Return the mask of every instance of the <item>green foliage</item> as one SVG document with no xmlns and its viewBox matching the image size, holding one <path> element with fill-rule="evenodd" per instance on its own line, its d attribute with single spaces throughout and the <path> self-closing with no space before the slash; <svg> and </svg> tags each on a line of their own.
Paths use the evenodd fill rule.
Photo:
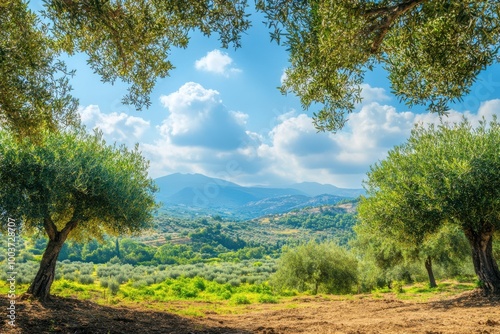
<svg viewBox="0 0 500 334">
<path fill-rule="evenodd" d="M 450 248 L 437 239 L 443 228 L 457 228 L 463 232 L 471 245 L 476 272 L 481 279 L 488 281 L 487 288 L 491 291 L 500 291 L 500 274 L 492 254 L 493 233 L 500 228 L 500 179 L 497 174 L 500 169 L 500 123 L 495 119 L 489 123 L 484 121 L 475 129 L 465 118 L 460 124 L 423 127 L 419 125 L 413 130 L 408 142 L 391 150 L 387 159 L 371 167 L 366 184 L 368 197 L 362 199 L 359 206 L 359 214 L 363 222 L 372 230 L 394 236 L 399 242 L 424 246 L 425 251 L 435 251 L 443 255 Z M 455 235 L 460 239 L 464 237 L 450 231 L 444 237 Z"/>
<path fill-rule="evenodd" d="M 308 290 L 315 294 L 321 291 L 328 293 L 349 293 L 357 282 L 357 260 L 344 249 L 337 245 L 331 242 L 319 244 L 313 241 L 308 243 L 291 249 L 285 250 L 278 263 L 278 269 L 271 279 L 272 285 L 280 289 L 296 289 L 300 291 L 304 291 Z"/>
<path fill-rule="evenodd" d="M 120 289 L 120 284 L 119 282 L 115 280 L 112 280 L 108 282 L 108 288 L 109 292 L 113 295 L 116 295 Z"/>
<path fill-rule="evenodd" d="M 82 284 L 93 284 L 94 282 L 94 278 L 92 276 L 88 275 L 83 275 L 79 277 L 78 281 Z"/>
<path fill-rule="evenodd" d="M 36 137 L 45 129 L 53 131 L 72 125 L 80 124 L 77 112 L 78 102 L 70 94 L 71 88 L 68 81 L 72 74 L 68 71 L 63 63 L 57 59 L 58 54 L 54 49 L 54 44 L 49 35 L 47 26 L 41 23 L 36 14 L 28 10 L 28 2 L 17 0 L 2 1 L 0 13 L 0 78 L 0 127 L 7 128 L 13 132 L 19 138 L 26 136 L 32 136 Z"/>
<path fill-rule="evenodd" d="M 275 304 L 279 302 L 277 298 L 271 295 L 265 294 L 261 294 L 260 296 L 259 294 L 258 302 L 260 303 L 271 304 Z"/>
<path fill-rule="evenodd" d="M 286 71 L 286 78 L 281 88 L 283 93 L 290 91 L 299 96 L 305 109 L 316 102 L 324 107 L 314 115 L 315 126 L 320 130 L 337 131 L 343 127 L 347 119 L 346 114 L 353 111 L 355 106 L 361 99 L 361 87 L 366 71 L 381 65 L 388 71 L 392 90 L 398 97 L 409 105 L 427 105 L 431 111 L 445 113 L 449 102 L 456 101 L 469 92 L 480 71 L 498 60 L 498 49 L 500 45 L 500 24 L 497 3 L 489 1 L 470 0 L 466 1 L 427 1 L 423 0 L 399 1 L 328 0 L 324 1 L 258 0 L 256 6 L 266 14 L 269 26 L 275 30 L 270 37 L 280 42 L 282 36 L 289 53 L 290 66 Z"/>
<path fill-rule="evenodd" d="M 17 141 L 5 131 L 0 131 L 0 203 L 2 220 L 8 216 L 22 219 L 25 232 L 33 232 L 43 230 L 52 238 L 55 232 L 65 229 L 74 230 L 70 237 L 78 238 L 102 237 L 104 233 L 116 234 L 136 232 L 148 226 L 152 219 L 152 212 L 155 207 L 154 193 L 156 189 L 152 181 L 147 174 L 148 164 L 137 149 L 131 151 L 124 147 L 107 146 L 100 134 L 88 135 L 83 130 L 58 133 L 44 133 L 43 143 L 36 143 L 30 138 Z"/>
<path fill-rule="evenodd" d="M 215 226 L 211 226 L 203 228 L 189 235 L 192 241 L 207 244 L 205 243 L 210 243 L 214 246 L 221 245 L 228 249 L 233 250 L 237 250 L 246 247 L 246 242 L 238 238 L 234 240 L 222 233 L 221 232 L 221 228 L 222 228 L 220 224 L 216 224 Z"/>
<path fill-rule="evenodd" d="M 210 2 L 193 0 L 180 2 L 160 1 L 72 1 L 50 0 L 45 2 L 45 16 L 53 23 L 51 32 L 57 47 L 71 55 L 77 52 L 87 53 L 89 66 L 106 82 L 112 83 L 118 79 L 131 85 L 128 93 L 122 101 L 134 105 L 139 109 L 150 104 L 149 94 L 153 88 L 157 77 L 167 77 L 173 66 L 167 58 L 173 47 L 185 48 L 188 44 L 190 31 L 197 29 L 207 36 L 218 32 L 222 46 L 227 47 L 231 43 L 239 47 L 240 35 L 250 26 L 245 13 L 246 1 L 220 1 Z"/>
<path fill-rule="evenodd" d="M 48 0 L 43 2 L 44 10 L 40 13 L 34 13 L 28 10 L 28 2 L 21 0 L 4 0 L 1 5 L 0 18 L 0 101 L 0 125 L 11 129 L 20 137 L 38 135 L 44 128 L 51 131 L 80 124 L 77 112 L 78 102 L 70 93 L 69 79 L 74 71 L 68 71 L 61 59 L 62 51 L 71 56 L 77 53 L 87 53 L 89 67 L 101 77 L 102 81 L 113 84 L 117 79 L 130 85 L 128 92 L 122 101 L 139 109 L 151 105 L 149 96 L 158 77 L 167 77 L 174 65 L 167 59 L 173 48 L 185 48 L 188 44 L 190 31 L 197 30 L 207 36 L 216 32 L 223 47 L 240 46 L 240 35 L 251 26 L 245 11 L 247 5 L 245 0 L 212 2 L 192 0 L 180 2 L 160 1 L 76 1 Z"/>
<path fill-rule="evenodd" d="M 368 291 L 376 287 L 380 287 L 394 280 L 405 280 L 410 282 L 421 275 L 422 271 L 413 269 L 413 265 L 424 267 L 424 262 L 427 257 L 431 257 L 433 263 L 437 265 L 440 273 L 443 277 L 454 277 L 460 273 L 466 260 L 470 260 L 470 246 L 462 231 L 456 226 L 446 224 L 435 234 L 429 236 L 419 244 L 415 243 L 403 242 L 395 230 L 382 230 L 366 221 L 362 221 L 354 228 L 357 236 L 351 243 L 352 248 L 363 261 L 361 266 L 363 291 Z"/>
<path fill-rule="evenodd" d="M 251 303 L 247 296 L 246 296 L 243 294 L 237 294 L 233 296 L 232 299 L 236 305 L 242 305 L 249 304 Z"/>
<path fill-rule="evenodd" d="M 359 213 L 362 219 L 380 229 L 402 231 L 401 237 L 409 241 L 423 241 L 426 236 L 435 233 L 446 223 L 455 224 L 464 230 L 481 231 L 489 227 L 500 228 L 499 214 L 497 208 L 500 204 L 500 180 L 497 173 L 500 168 L 500 156 L 497 151 L 500 146 L 500 124 L 495 120 L 489 124 L 485 122 L 475 129 L 465 120 L 461 123 L 453 126 L 441 125 L 437 128 L 431 125 L 428 129 L 420 125 L 414 129 L 408 142 L 391 150 L 387 159 L 371 167 L 366 184 L 368 197 L 362 199 L 359 208 Z"/>
</svg>

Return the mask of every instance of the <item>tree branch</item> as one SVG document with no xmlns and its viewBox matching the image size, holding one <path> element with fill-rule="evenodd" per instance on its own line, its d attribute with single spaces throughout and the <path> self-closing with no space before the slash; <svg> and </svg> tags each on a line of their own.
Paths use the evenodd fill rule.
<svg viewBox="0 0 500 334">
<path fill-rule="evenodd" d="M 368 29 L 368 34 L 376 31 L 376 35 L 371 46 L 370 52 L 374 54 L 378 52 L 385 36 L 394 22 L 401 16 L 410 10 L 423 3 L 428 0 L 409 0 L 393 6 L 375 8 L 363 11 L 361 15 L 371 18 L 375 21 L 379 18 L 383 19 L 379 22 L 374 22 Z"/>
<path fill-rule="evenodd" d="M 397 5 L 381 7 L 374 8 L 367 10 L 363 10 L 362 13 L 363 16 L 377 16 L 381 14 L 383 15 L 387 15 L 396 12 L 401 12 L 403 13 L 412 8 L 428 0 L 409 0 L 398 4 Z"/>
<path fill-rule="evenodd" d="M 67 223 L 65 227 L 61 230 L 60 235 L 60 236 L 63 240 L 67 240 L 66 239 L 69 234 L 78 224 L 78 220 L 74 219 L 73 219 Z"/>
<path fill-rule="evenodd" d="M 52 240 L 52 241 L 56 239 L 58 233 L 57 228 L 53 222 L 50 217 L 45 217 L 44 220 L 43 224 L 46 232 L 50 240 Z"/>
</svg>

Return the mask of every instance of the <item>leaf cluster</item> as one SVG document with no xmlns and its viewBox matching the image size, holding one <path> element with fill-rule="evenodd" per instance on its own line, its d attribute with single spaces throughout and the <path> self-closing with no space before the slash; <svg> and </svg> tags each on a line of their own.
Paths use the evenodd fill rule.
<svg viewBox="0 0 500 334">
<path fill-rule="evenodd" d="M 19 137 L 39 134 L 42 129 L 54 130 L 80 124 L 77 112 L 78 102 L 70 95 L 71 87 L 68 82 L 73 73 L 66 68 L 63 62 L 58 60 L 59 53 L 55 51 L 52 39 L 48 36 L 47 27 L 41 23 L 37 16 L 29 10 L 25 2 L 17 0 L 8 0 L 0 2 L 0 126 L 9 129 Z"/>
<path fill-rule="evenodd" d="M 214 0 L 206 1 L 122 0 L 118 1 L 102 0 L 45 0 L 44 16 L 52 22 L 51 31 L 57 47 L 71 55 L 77 52 L 85 52 L 88 56 L 88 65 L 106 82 L 114 83 L 117 79 L 130 84 L 129 91 L 123 99 L 124 103 L 134 105 L 138 110 L 151 104 L 149 96 L 157 78 L 167 77 L 173 66 L 167 57 L 173 48 L 184 48 L 188 46 L 190 32 L 197 29 L 207 36 L 217 32 L 222 46 L 227 47 L 231 44 L 240 47 L 240 34 L 251 26 L 245 12 L 247 0 L 230 1 Z"/>
<path fill-rule="evenodd" d="M 408 105 L 425 105 L 433 112 L 446 113 L 449 102 L 456 101 L 469 92 L 480 71 L 498 60 L 500 29 L 499 8 L 496 2 L 475 0 L 461 1 L 410 0 L 401 1 L 347 0 L 338 1 L 269 0 L 259 0 L 256 7 L 265 13 L 269 27 L 274 30 L 270 37 L 280 42 L 282 38 L 289 52 L 290 67 L 286 71 L 286 78 L 281 88 L 283 93 L 292 92 L 300 97 L 303 107 L 307 108 L 316 103 L 321 105 L 320 111 L 314 114 L 315 127 L 319 130 L 337 131 L 345 125 L 348 115 L 361 100 L 361 86 L 366 72 L 381 64 L 388 72 L 393 93 Z"/>
</svg>

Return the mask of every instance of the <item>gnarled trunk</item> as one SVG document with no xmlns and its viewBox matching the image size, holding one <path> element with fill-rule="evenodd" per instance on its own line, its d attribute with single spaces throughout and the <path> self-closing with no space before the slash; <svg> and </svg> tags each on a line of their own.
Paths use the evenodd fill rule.
<svg viewBox="0 0 500 334">
<path fill-rule="evenodd" d="M 437 287 L 436 281 L 433 273 L 432 264 L 432 260 L 431 256 L 428 256 L 425 261 L 425 267 L 427 271 L 428 275 L 430 288 L 434 288 Z"/>
<path fill-rule="evenodd" d="M 30 286 L 26 294 L 32 295 L 35 298 L 43 301 L 49 297 L 51 286 L 55 277 L 55 270 L 58 256 L 64 243 L 66 240 L 70 232 L 76 227 L 78 223 L 76 220 L 72 220 L 66 224 L 66 226 L 60 231 L 58 231 L 56 226 L 51 219 L 48 217 L 44 219 L 44 226 L 49 238 L 47 246 L 42 258 L 38 272 Z"/>
<path fill-rule="evenodd" d="M 50 293 L 50 289 L 52 284 L 55 277 L 55 271 L 57 259 L 60 251 L 65 241 L 60 238 L 60 232 L 58 236 L 59 237 L 54 240 L 49 239 L 47 246 L 42 258 L 38 272 L 30 286 L 27 293 L 40 300 L 46 300 Z"/>
<path fill-rule="evenodd" d="M 486 295 L 495 294 L 500 294 L 500 272 L 497 264 L 493 256 L 492 250 L 493 230 L 477 232 L 469 230 L 464 232 L 468 239 L 472 249 L 472 257 L 475 271 L 479 279 L 482 283 L 482 287 Z"/>
</svg>

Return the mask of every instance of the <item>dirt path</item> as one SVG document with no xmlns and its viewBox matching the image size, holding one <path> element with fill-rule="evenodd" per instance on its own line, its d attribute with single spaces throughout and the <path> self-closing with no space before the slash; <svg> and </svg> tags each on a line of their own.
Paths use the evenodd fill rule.
<svg viewBox="0 0 500 334">
<path fill-rule="evenodd" d="M 128 308 L 97 305 L 91 302 L 72 299 L 55 298 L 53 302 L 45 305 L 35 302 L 19 302 L 16 306 L 17 317 L 15 329 L 8 326 L 5 310 L 0 325 L 0 332 L 8 334 L 26 333 L 30 334 L 45 333 L 99 334 L 103 333 L 118 334 L 129 333 L 222 334 L 251 333 L 268 334 L 319 333 L 323 334 L 336 333 L 422 333 L 430 334 L 447 333 L 487 334 L 500 333 L 500 301 L 483 298 L 469 292 L 442 301 L 426 302 L 416 302 L 400 301 L 389 295 L 377 300 L 370 297 L 351 300 L 327 300 L 320 298 L 301 298 L 277 305 L 248 305 L 242 314 L 222 315 L 209 312 L 203 317 L 183 317 L 165 312 L 147 310 L 143 307 Z M 0 296 L 0 308 L 6 310 L 8 300 Z M 183 302 L 176 302 L 176 306 L 182 307 Z"/>
</svg>

